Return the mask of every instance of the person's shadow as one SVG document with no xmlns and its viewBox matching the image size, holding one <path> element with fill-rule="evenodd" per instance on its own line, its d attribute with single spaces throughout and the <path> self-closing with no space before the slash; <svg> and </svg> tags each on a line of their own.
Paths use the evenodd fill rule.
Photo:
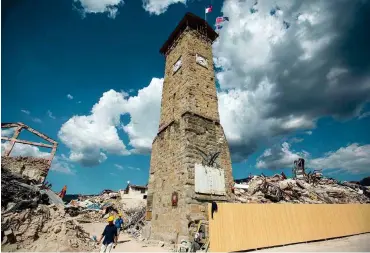
<svg viewBox="0 0 370 253">
<path fill-rule="evenodd" d="M 130 239 L 126 240 L 122 240 L 117 242 L 117 244 L 120 244 L 125 243 L 131 241 Z"/>
</svg>

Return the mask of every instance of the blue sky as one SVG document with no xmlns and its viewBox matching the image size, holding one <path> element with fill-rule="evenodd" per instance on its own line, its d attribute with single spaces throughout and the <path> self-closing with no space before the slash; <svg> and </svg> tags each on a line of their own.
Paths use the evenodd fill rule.
<svg viewBox="0 0 370 253">
<path fill-rule="evenodd" d="M 160 95 L 164 72 L 164 57 L 160 55 L 159 49 L 185 13 L 190 12 L 203 17 L 205 6 L 212 4 L 213 10 L 206 19 L 212 24 L 218 15 L 229 16 L 230 22 L 225 23 L 214 46 L 221 119 L 233 155 L 233 173 L 235 178 L 262 173 L 269 175 L 283 171 L 290 175 L 292 161 L 299 156 L 305 157 L 309 167 L 323 169 L 326 174 L 342 180 L 358 180 L 370 174 L 370 64 L 366 60 L 370 54 L 370 38 L 363 31 L 369 21 L 369 3 L 362 1 L 344 1 L 343 6 L 334 6 L 334 0 L 326 3 L 297 1 L 295 6 L 285 1 L 268 1 L 256 4 L 252 1 L 159 1 L 155 0 L 137 1 L 70 1 L 2 1 L 2 122 L 22 122 L 48 135 L 59 143 L 56 159 L 47 179 L 58 192 L 66 183 L 69 193 L 95 193 L 105 189 L 123 189 L 128 181 L 137 184 L 147 184 L 150 162 L 150 144 L 158 127 Z M 36 141 L 35 137 L 23 133 L 20 138 Z M 47 150 L 41 149 L 33 152 L 38 156 Z M 18 152 L 30 152 L 30 149 L 20 147 Z M 283 26 L 283 22 L 289 22 L 289 29 Z"/>
</svg>

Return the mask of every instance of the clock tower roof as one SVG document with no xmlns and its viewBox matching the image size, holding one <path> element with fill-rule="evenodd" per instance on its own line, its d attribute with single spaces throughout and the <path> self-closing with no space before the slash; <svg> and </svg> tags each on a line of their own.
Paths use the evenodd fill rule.
<svg viewBox="0 0 370 253">
<path fill-rule="evenodd" d="M 167 40 L 163 45 L 160 50 L 161 55 L 162 54 L 166 54 L 167 51 L 171 45 L 182 32 L 188 27 L 199 30 L 201 32 L 209 38 L 212 42 L 217 39 L 218 35 L 210 25 L 203 19 L 199 17 L 192 13 L 188 12 L 179 23 L 175 29 L 171 34 Z"/>
</svg>

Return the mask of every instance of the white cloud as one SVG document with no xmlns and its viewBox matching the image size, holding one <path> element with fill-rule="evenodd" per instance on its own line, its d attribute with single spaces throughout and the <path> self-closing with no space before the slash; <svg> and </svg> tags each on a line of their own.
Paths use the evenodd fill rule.
<svg viewBox="0 0 370 253">
<path fill-rule="evenodd" d="M 84 17 L 87 13 L 107 13 L 108 17 L 112 18 L 114 19 L 118 13 L 118 8 L 125 3 L 124 2 L 123 0 L 74 0 L 74 2 L 78 2 L 81 6 L 81 8 L 78 8 L 81 12 Z"/>
<path fill-rule="evenodd" d="M 351 144 L 345 147 L 342 147 L 335 151 L 328 152 L 321 157 L 315 158 L 311 158 L 309 153 L 305 151 L 297 152 L 291 149 L 291 146 L 286 142 L 284 142 L 281 147 L 275 146 L 270 149 L 266 149 L 264 153 L 258 158 L 256 166 L 257 168 L 276 169 L 289 168 L 293 166 L 293 162 L 299 158 L 304 158 L 306 161 L 306 167 L 312 169 L 335 170 L 334 173 L 345 172 L 352 174 L 365 173 L 370 172 L 370 145 L 360 145 L 356 143 Z"/>
<path fill-rule="evenodd" d="M 290 141 L 292 143 L 299 143 L 304 141 L 304 139 L 300 138 L 293 137 Z"/>
<path fill-rule="evenodd" d="M 64 123 L 59 131 L 58 135 L 61 140 L 67 147 L 71 149 L 70 158 L 72 161 L 79 162 L 85 166 L 93 166 L 101 163 L 107 159 L 105 152 L 120 155 L 125 155 L 129 154 L 125 145 L 118 135 L 117 128 L 120 124 L 120 117 L 124 112 L 125 101 L 123 95 L 113 90 L 111 90 L 104 93 L 97 104 L 94 105 L 91 111 L 91 114 L 87 116 L 74 116 Z"/>
<path fill-rule="evenodd" d="M 73 169 L 74 166 L 68 161 L 70 160 L 63 156 L 55 156 L 52 162 L 50 170 L 53 171 L 54 171 L 67 174 L 75 174 L 75 172 Z"/>
<path fill-rule="evenodd" d="M 336 169 L 340 171 L 347 172 L 354 174 L 361 173 L 370 173 L 370 145 L 362 145 L 362 146 L 357 143 L 353 143 L 346 147 L 342 147 L 337 150 L 326 153 L 323 157 L 310 160 L 308 166 L 317 169 Z"/>
<path fill-rule="evenodd" d="M 163 13 L 167 10 L 170 5 L 178 3 L 186 4 L 187 0 L 143 0 L 143 8 L 147 11 L 152 14 L 159 15 Z"/>
<path fill-rule="evenodd" d="M 40 151 L 38 147 L 25 144 L 16 143 L 13 148 L 11 154 L 11 156 L 27 156 L 43 158 L 47 158 L 50 154 L 45 152 Z M 1 143 L 1 152 L 3 155 L 3 153 L 8 145 L 9 145 L 9 142 L 4 142 L 6 143 Z"/>
<path fill-rule="evenodd" d="M 78 100 L 77 104 L 81 104 L 83 102 L 79 101 Z"/>
<path fill-rule="evenodd" d="M 138 96 L 129 97 L 125 105 L 125 112 L 129 113 L 131 118 L 129 124 L 123 126 L 124 131 L 128 134 L 130 141 L 130 145 L 134 148 L 133 153 L 148 153 L 151 149 L 152 142 L 157 133 L 159 122 L 161 98 L 163 79 L 153 78 L 148 86 L 138 91 Z"/>
<path fill-rule="evenodd" d="M 298 0 L 294 2 L 282 0 L 251 1 L 241 0 L 239 1 L 225 1 L 222 9 L 223 15 L 230 17 L 230 22 L 226 22 L 220 32 L 220 36 L 213 46 L 215 64 L 218 70 L 216 75 L 221 88 L 218 92 L 220 119 L 230 146 L 234 161 L 244 160 L 259 147 L 273 138 L 292 135 L 298 130 L 311 135 L 318 119 L 331 115 L 336 119 L 351 118 L 359 115 L 363 106 L 370 98 L 370 76 L 367 70 L 370 66 L 368 61 L 357 62 L 352 60 L 368 54 L 368 39 L 363 37 L 361 43 L 349 31 L 355 31 L 362 35 L 365 28 L 355 22 L 366 14 L 361 9 L 361 4 L 355 5 L 350 1 L 343 0 L 341 6 L 332 1 L 306 1 Z M 128 134 L 133 153 L 146 153 L 150 151 L 152 142 L 158 129 L 162 85 L 163 79 L 153 79 L 149 86 L 139 91 L 137 96 L 125 98 L 122 94 L 111 113 L 115 115 L 129 114 L 131 118 L 129 124 L 123 126 L 124 131 Z M 83 137 L 70 138 L 66 141 L 73 152 L 87 146 L 85 139 L 92 140 L 99 139 L 95 130 L 92 134 L 83 132 L 84 126 L 79 133 L 74 126 L 69 130 Z M 177 1 L 159 1 L 149 0 L 142 3 L 149 12 L 158 14 Z M 94 157 L 105 159 L 104 152 L 106 144 L 93 141 Z M 113 127 L 115 139 L 120 141 L 116 131 L 117 124 L 108 124 Z M 77 160 L 89 153 L 81 150 Z M 78 116 L 86 121 L 90 120 L 93 114 L 89 116 Z M 100 120 L 94 120 L 92 125 L 101 125 Z M 186 0 L 177 2 L 186 3 Z"/>
<path fill-rule="evenodd" d="M 301 157 L 306 158 L 307 158 L 309 154 L 308 153 L 304 151 L 298 153 L 294 153 L 296 152 L 290 150 L 290 144 L 286 142 L 284 142 L 281 147 L 275 146 L 273 148 L 267 149 L 264 152 L 258 159 L 257 162 L 256 167 L 260 169 L 264 168 L 273 169 L 277 169 L 291 167 L 293 166 L 294 161 Z"/>
<path fill-rule="evenodd" d="M 353 22 L 367 14 L 361 11 L 361 3 L 358 7 L 350 1 L 343 0 L 339 6 L 332 1 L 278 1 L 241 1 L 225 1 L 222 9 L 223 15 L 229 17 L 230 21 L 225 23 L 218 40 L 214 44 L 213 48 L 215 64 L 218 70 L 216 76 L 220 84 L 219 101 L 220 116 L 234 159 L 245 159 L 259 146 L 274 137 L 291 134 L 299 130 L 310 130 L 316 127 L 317 119 L 327 116 L 338 118 L 351 118 L 357 116 L 366 102 L 370 100 L 370 82 L 369 63 L 365 61 L 358 65 L 352 59 L 359 56 L 359 51 L 351 46 L 355 39 L 349 32 L 355 30 L 361 34 L 363 30 L 362 24 Z M 365 38 L 362 44 L 357 44 L 366 55 L 369 51 L 367 46 L 370 42 Z"/>
<path fill-rule="evenodd" d="M 1 129 L 1 136 L 8 137 L 12 137 L 15 131 L 15 128 L 3 128 L 5 129 Z"/>
<path fill-rule="evenodd" d="M 32 118 L 32 121 L 36 123 L 42 123 L 42 120 L 38 118 Z"/>
<path fill-rule="evenodd" d="M 114 164 L 114 165 L 117 169 L 122 170 L 124 169 L 124 167 L 118 164 Z"/>
<path fill-rule="evenodd" d="M 128 166 L 130 167 L 127 167 L 131 170 L 135 170 L 140 171 L 141 169 L 137 167 Z"/>
<path fill-rule="evenodd" d="M 131 153 L 147 153 L 150 151 L 152 142 L 158 129 L 159 121 L 159 112 L 163 79 L 153 78 L 148 86 L 138 91 L 138 96 L 128 97 L 127 93 L 122 92 L 120 93 L 113 90 L 108 91 L 103 94 L 98 103 L 94 105 L 90 115 L 84 116 L 74 116 L 62 125 L 58 135 L 61 140 L 71 151 L 69 158 L 73 161 L 78 162 L 85 166 L 92 166 L 97 165 L 103 162 L 107 159 L 107 153 L 119 155 L 127 155 Z M 129 144 L 134 148 L 129 151 L 117 133 L 121 129 L 128 134 L 130 140 Z M 120 117 L 129 113 L 130 121 L 127 125 L 123 125 L 120 120 Z"/>
<path fill-rule="evenodd" d="M 28 115 L 30 114 L 30 111 L 26 110 L 21 109 L 23 110 L 20 111 Z"/>
<path fill-rule="evenodd" d="M 67 98 L 70 100 L 72 100 L 74 98 L 71 94 L 67 94 Z"/>
<path fill-rule="evenodd" d="M 18 156 L 29 157 L 48 158 L 50 155 L 50 153 L 40 151 L 38 147 L 25 144 L 16 143 L 13 148 L 11 154 L 12 157 Z M 76 173 L 72 170 L 73 166 L 69 163 L 68 162 L 63 155 L 61 157 L 57 156 L 54 156 L 50 169 L 52 171 L 54 171 L 67 174 L 74 174 Z M 8 142 L 4 143 L 1 143 L 1 152 L 2 156 L 9 144 Z"/>
<path fill-rule="evenodd" d="M 56 118 L 49 109 L 47 112 L 47 115 L 52 119 L 56 119 Z"/>
<path fill-rule="evenodd" d="M 361 119 L 365 118 L 370 116 L 370 111 L 366 112 L 365 112 L 361 114 L 358 118 Z"/>
</svg>

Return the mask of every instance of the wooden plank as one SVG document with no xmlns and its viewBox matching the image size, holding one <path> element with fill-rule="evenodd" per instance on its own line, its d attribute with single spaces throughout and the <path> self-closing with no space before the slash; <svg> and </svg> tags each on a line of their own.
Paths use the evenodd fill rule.
<svg viewBox="0 0 370 253">
<path fill-rule="evenodd" d="M 304 242 L 333 238 L 370 232 L 370 204 L 263 204 L 250 204 L 218 203 L 218 210 L 214 215 L 214 219 L 210 218 L 209 223 L 210 252 L 223 252 L 240 251 Z M 209 204 L 208 211 L 211 218 L 211 204 Z"/>
</svg>

